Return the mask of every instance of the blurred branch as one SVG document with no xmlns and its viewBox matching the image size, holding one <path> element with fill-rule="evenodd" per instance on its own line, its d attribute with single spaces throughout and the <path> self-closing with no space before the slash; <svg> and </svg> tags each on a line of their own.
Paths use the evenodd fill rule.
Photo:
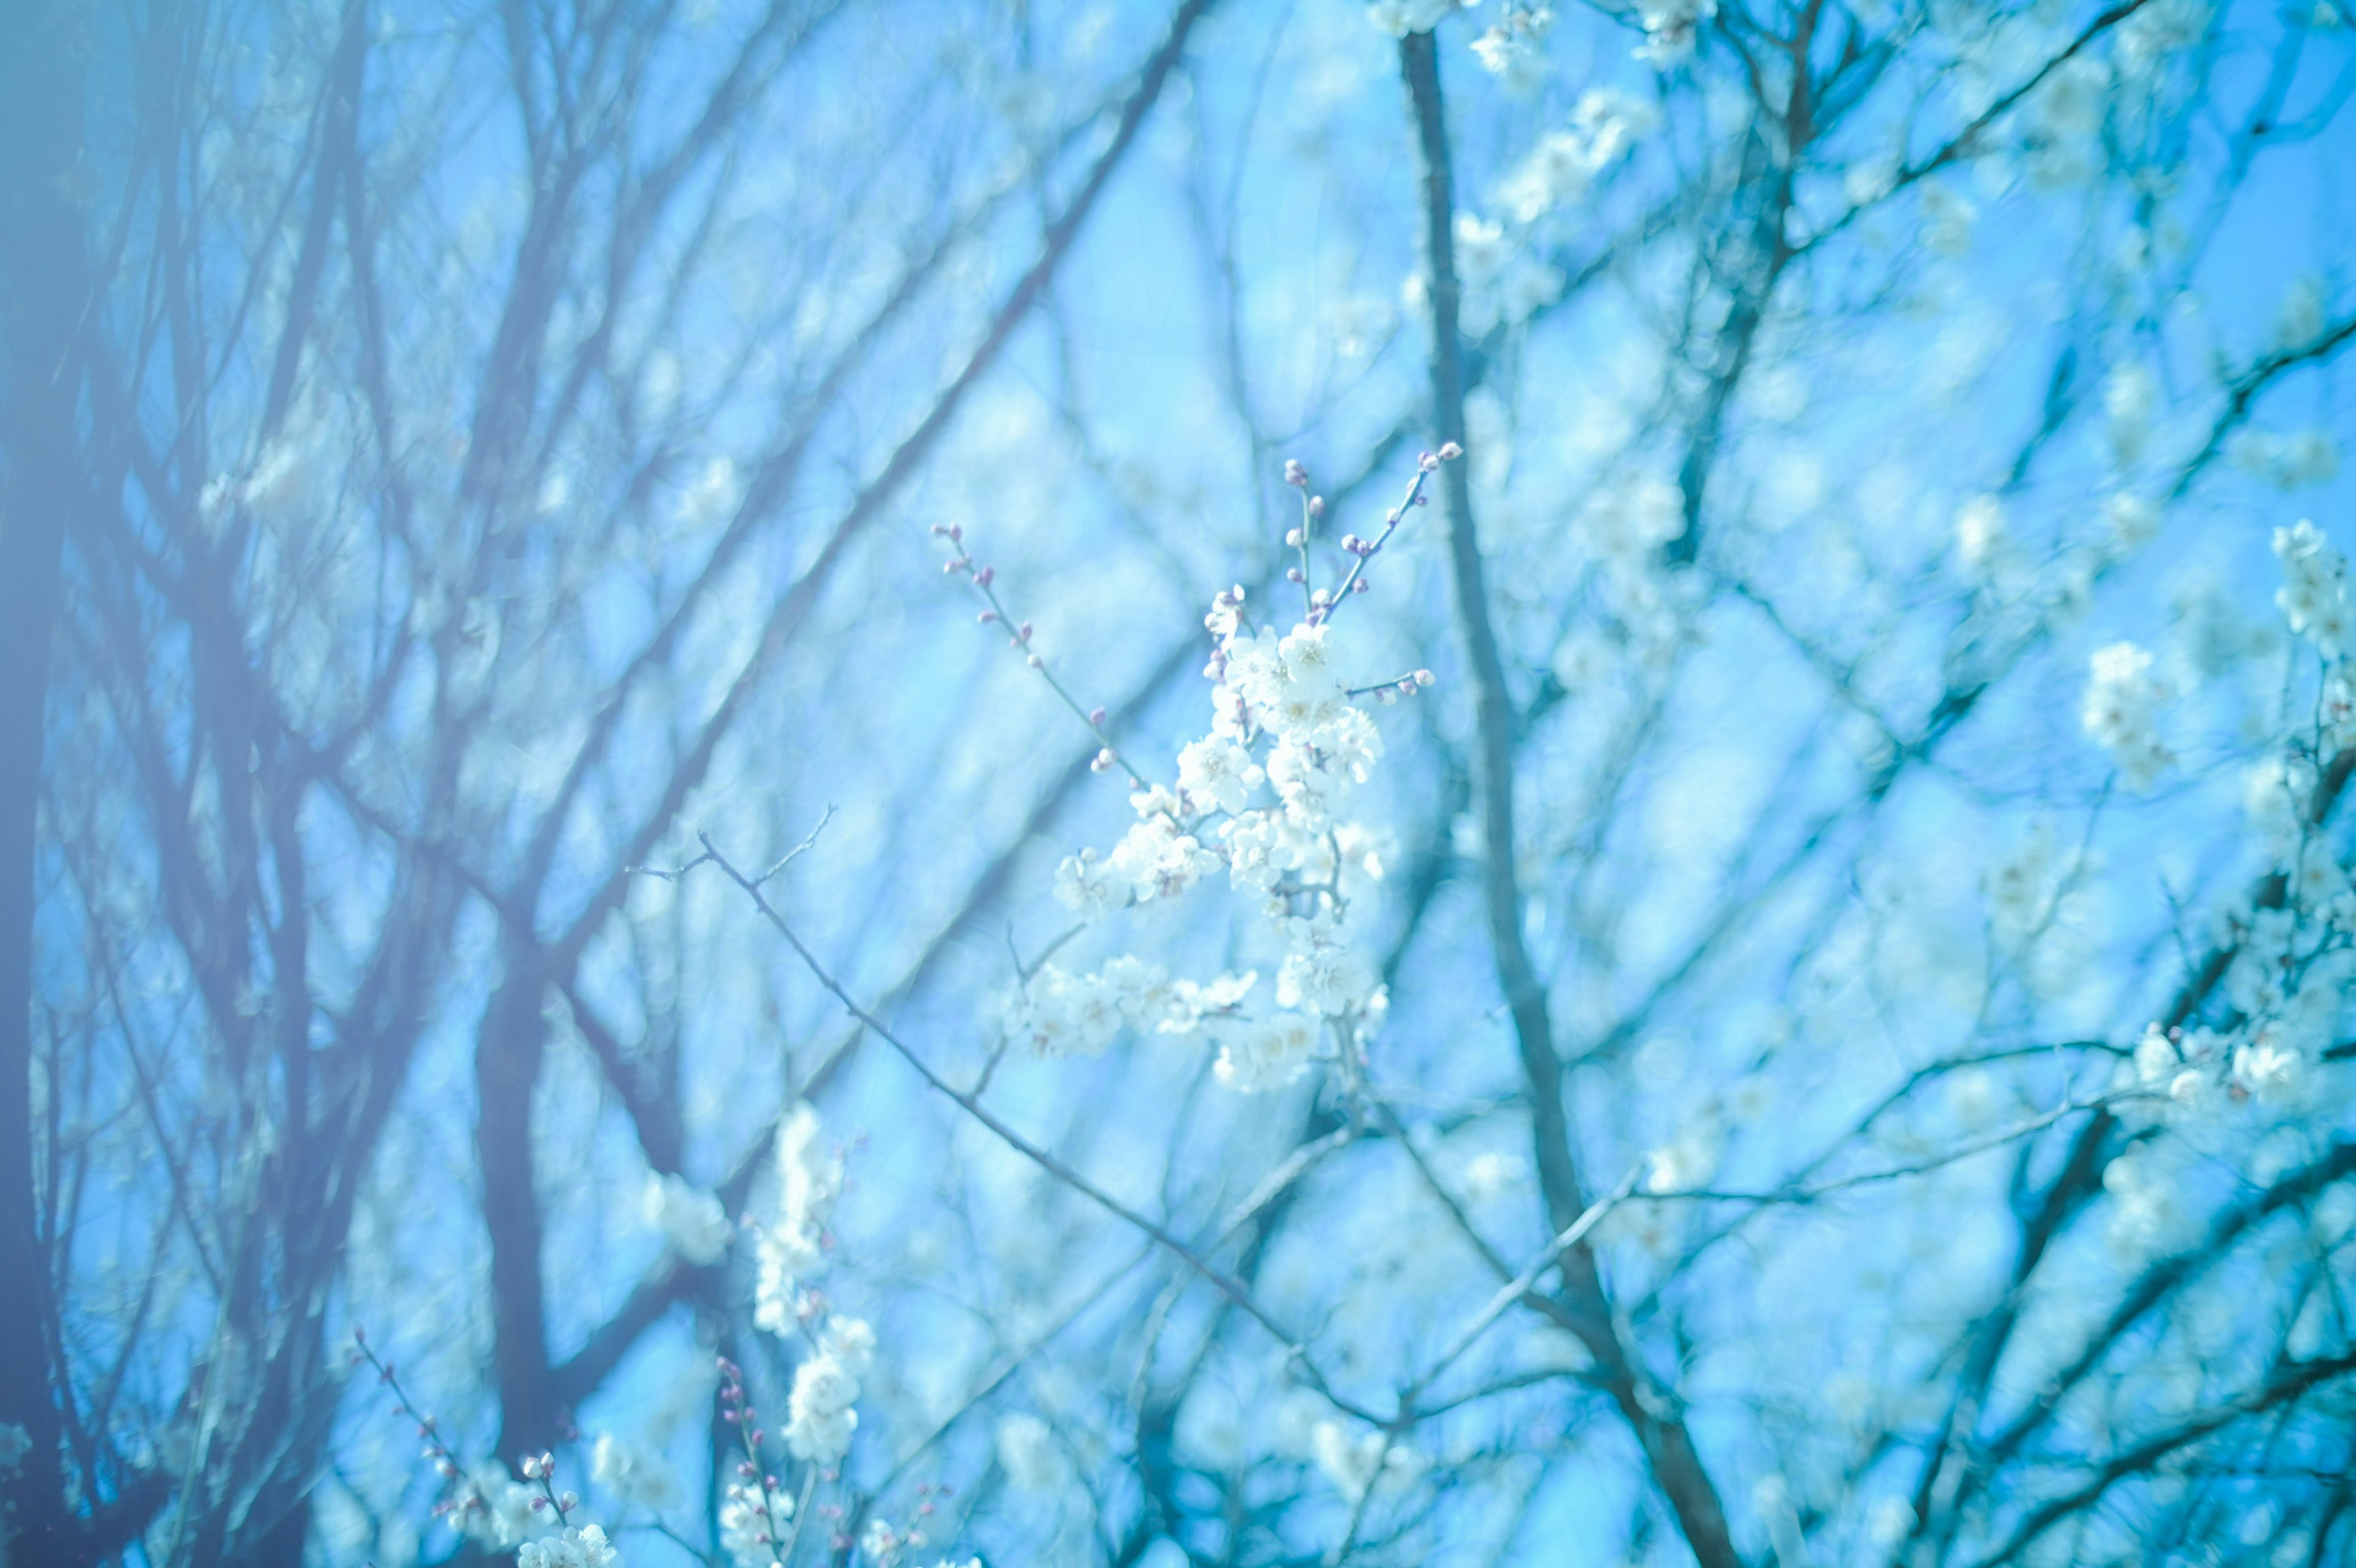
<svg viewBox="0 0 2356 1568">
<path fill-rule="evenodd" d="M 1483 883 L 1492 950 L 1515 1032 L 1528 1092 L 1539 1180 L 1555 1232 L 1569 1238 L 1561 1258 L 1564 1279 L 1600 1373 L 1644 1449 L 1653 1474 L 1702 1568 L 1739 1568 L 1722 1503 L 1674 1406 L 1647 1387 L 1644 1368 L 1621 1341 L 1580 1219 L 1585 1208 L 1574 1160 L 1547 995 L 1526 952 L 1515 873 L 1515 716 L 1493 628 L 1465 464 L 1456 461 L 1441 467 L 1456 617 L 1474 686 L 1478 742 L 1475 795 L 1483 832 Z M 1433 347 L 1430 365 L 1435 434 L 1462 447 L 1466 436 L 1459 324 L 1459 287 L 1454 261 L 1452 176 L 1436 48 L 1430 33 L 1403 38 L 1399 52 L 1421 153 L 1425 253 L 1429 266 Z"/>
</svg>

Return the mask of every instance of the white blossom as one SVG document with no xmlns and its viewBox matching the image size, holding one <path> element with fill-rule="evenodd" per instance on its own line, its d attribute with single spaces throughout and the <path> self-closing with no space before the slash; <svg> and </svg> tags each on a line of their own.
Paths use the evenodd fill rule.
<svg viewBox="0 0 2356 1568">
<path fill-rule="evenodd" d="M 1251 1094 L 1282 1087 L 1299 1077 L 1314 1051 L 1317 1037 L 1315 1020 L 1298 1013 L 1280 1013 L 1264 1019 L 1239 1019 L 1218 1026 L 1213 1031 L 1221 1047 L 1214 1067 L 1215 1076 L 1230 1088 Z"/>
<path fill-rule="evenodd" d="M 609 1543 L 603 1529 L 593 1523 L 521 1546 L 518 1555 L 518 1568 L 621 1568 L 622 1555 Z"/>
<path fill-rule="evenodd" d="M 1086 918 L 1095 919 L 1120 908 L 1128 901 L 1131 890 L 1121 870 L 1110 862 L 1100 859 L 1094 848 L 1087 848 L 1075 856 L 1066 856 L 1058 866 L 1054 890 L 1057 901 Z"/>
<path fill-rule="evenodd" d="M 1179 786 L 1200 806 L 1236 813 L 1243 810 L 1251 793 L 1258 787 L 1265 776 L 1245 748 L 1232 740 L 1210 736 L 1191 742 L 1178 753 Z"/>
<path fill-rule="evenodd" d="M 680 1490 L 676 1477 L 659 1457 L 641 1452 L 610 1433 L 598 1435 L 592 1451 L 591 1477 L 595 1485 L 619 1504 L 659 1513 L 680 1502 Z"/>
<path fill-rule="evenodd" d="M 2092 656 L 2082 716 L 2086 733 L 2108 750 L 2129 788 L 2146 790 L 2175 760 L 2158 735 L 2158 709 L 2167 694 L 2165 687 L 2149 674 L 2152 656 L 2131 642 L 2119 642 L 2097 650 Z"/>
<path fill-rule="evenodd" d="M 802 1101 L 787 1115 L 777 1133 L 776 1163 L 778 1189 L 776 1211 L 763 1230 L 756 1253 L 755 1324 L 781 1337 L 790 1331 L 794 1321 L 792 1296 L 798 1281 L 815 1273 L 822 1264 L 824 1227 L 841 1188 L 842 1171 L 841 1158 L 819 1149 L 821 1129 L 815 1109 Z"/>
<path fill-rule="evenodd" d="M 2351 624 L 2346 586 L 2347 564 L 2343 554 L 2332 548 L 2312 522 L 2303 518 L 2292 527 L 2275 529 L 2272 545 L 2286 581 L 2275 597 L 2292 632 L 2313 640 L 2327 656 L 2337 656 L 2350 645 Z"/>
<path fill-rule="evenodd" d="M 803 1360 L 797 1369 L 788 1402 L 788 1419 L 783 1436 L 794 1457 L 830 1466 L 847 1453 L 859 1418 L 851 1407 L 860 1394 L 859 1380 L 832 1351 L 822 1351 Z"/>
<path fill-rule="evenodd" d="M 702 1267 L 716 1264 L 725 1255 L 735 1230 L 718 1197 L 676 1175 L 650 1174 L 642 1204 L 648 1221 L 663 1235 L 669 1247 L 685 1261 Z"/>
</svg>

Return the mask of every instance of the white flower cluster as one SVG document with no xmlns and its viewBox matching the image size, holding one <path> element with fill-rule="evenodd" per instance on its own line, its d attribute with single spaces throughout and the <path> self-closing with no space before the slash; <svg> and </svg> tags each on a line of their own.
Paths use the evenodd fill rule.
<svg viewBox="0 0 2356 1568">
<path fill-rule="evenodd" d="M 802 1361 L 797 1370 L 788 1403 L 788 1419 L 784 1435 L 789 1451 L 798 1458 L 830 1467 L 847 1453 L 859 1419 L 852 1406 L 860 1394 L 860 1379 L 872 1365 L 876 1339 L 869 1325 L 857 1317 L 835 1317 L 820 1331 L 819 1351 Z"/>
<path fill-rule="evenodd" d="M 2108 750 L 2129 788 L 2147 790 L 2174 760 L 2158 735 L 2158 712 L 2168 688 L 2150 672 L 2152 655 L 2131 642 L 2121 642 L 2098 649 L 2092 656 L 2082 717 L 2086 734 Z"/>
<path fill-rule="evenodd" d="M 609 1433 L 598 1435 L 592 1451 L 591 1478 L 600 1490 L 622 1507 L 637 1507 L 657 1514 L 680 1501 L 680 1491 L 676 1477 L 659 1458 L 642 1452 Z"/>
<path fill-rule="evenodd" d="M 609 1542 L 602 1528 L 593 1523 L 523 1545 L 518 1552 L 518 1568 L 621 1568 L 622 1556 Z"/>
<path fill-rule="evenodd" d="M 1658 125 L 1657 112 L 1649 103 L 1611 89 L 1594 89 L 1580 97 L 1568 127 L 1546 133 L 1499 187 L 1499 197 L 1519 221 L 1526 224 L 1583 197 L 1592 180 Z"/>
<path fill-rule="evenodd" d="M 1634 57 L 1660 68 L 1665 68 L 1689 58 L 1695 50 L 1700 24 L 1716 16 L 1716 0 L 1639 0 L 1637 10 L 1646 34 L 1646 41 L 1634 51 Z"/>
<path fill-rule="evenodd" d="M 2338 475 L 2340 464 L 2338 443 L 2329 430 L 2319 426 L 2286 432 L 2250 427 L 2239 432 L 2229 445 L 2229 455 L 2235 465 L 2286 492 L 2326 483 Z"/>
<path fill-rule="evenodd" d="M 670 1250 L 688 1262 L 701 1267 L 717 1264 L 725 1254 L 735 1230 L 718 1197 L 676 1175 L 650 1174 L 642 1203 L 647 1223 L 662 1234 Z"/>
<path fill-rule="evenodd" d="M 795 1505 L 790 1496 L 776 1495 L 766 1499 L 758 1485 L 742 1479 L 731 1481 L 725 1488 L 718 1513 L 722 1547 L 737 1568 L 772 1568 L 777 1560 L 776 1544 L 771 1537 L 772 1506 L 790 1519 Z"/>
<path fill-rule="evenodd" d="M 542 1500 L 534 1489 L 517 1481 L 498 1462 L 486 1462 L 470 1471 L 463 1502 L 450 1516 L 461 1533 L 496 1551 L 512 1550 L 530 1540 L 542 1521 L 534 1501 Z"/>
<path fill-rule="evenodd" d="M 1470 45 L 1485 71 L 1502 79 L 1510 91 L 1527 91 L 1537 86 L 1543 61 L 1544 38 L 1555 21 L 1553 10 L 1546 5 L 1508 2 L 1503 16 Z"/>
<path fill-rule="evenodd" d="M 1271 1010 L 1251 1018 L 1243 1010 L 1258 972 L 1224 975 L 1205 983 L 1177 980 L 1133 955 L 1117 956 L 1094 974 L 1075 974 L 1044 964 L 1009 1005 L 1010 1029 L 1043 1056 L 1088 1055 L 1104 1050 L 1122 1032 L 1207 1035 L 1220 1049 L 1215 1072 L 1223 1083 L 1247 1093 L 1277 1088 L 1297 1077 L 1315 1051 L 1324 1024 L 1352 1041 L 1378 1019 L 1385 1002 L 1376 968 L 1349 940 L 1346 920 L 1351 896 L 1383 872 L 1371 833 L 1340 815 L 1383 753 L 1379 731 L 1340 679 L 1324 604 L 1287 633 L 1248 627 L 1240 586 L 1218 594 L 1205 622 L 1219 642 L 1205 673 L 1214 683 L 1211 731 L 1180 751 L 1176 789 L 1151 785 L 1130 796 L 1139 819 L 1108 857 L 1086 850 L 1061 862 L 1055 885 L 1060 901 L 1087 918 L 1182 896 L 1223 868 L 1234 891 L 1256 899 L 1280 946 Z M 1420 671 L 1376 693 L 1392 699 L 1430 681 Z"/>
<path fill-rule="evenodd" d="M 841 1159 L 819 1147 L 821 1131 L 816 1111 L 804 1101 L 788 1113 L 776 1136 L 777 1195 L 776 1211 L 763 1229 L 757 1252 L 755 1325 L 774 1334 L 786 1335 L 797 1319 L 795 1298 L 798 1282 L 816 1273 L 823 1262 L 824 1226 L 841 1189 Z"/>
<path fill-rule="evenodd" d="M 2303 518 L 2291 528 L 2275 529 L 2272 544 L 2286 581 L 2275 597 L 2292 632 L 2313 642 L 2327 659 L 2337 660 L 2350 645 L 2351 625 L 2346 588 L 2347 560 L 2311 522 Z"/>
</svg>

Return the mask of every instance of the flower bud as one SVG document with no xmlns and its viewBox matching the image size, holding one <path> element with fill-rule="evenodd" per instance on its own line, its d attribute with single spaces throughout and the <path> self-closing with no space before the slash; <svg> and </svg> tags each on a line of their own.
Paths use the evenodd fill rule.
<svg viewBox="0 0 2356 1568">
<path fill-rule="evenodd" d="M 1022 642 L 1028 643 L 1033 635 L 1033 624 L 1026 620 L 1019 625 L 1017 635 Z"/>
<path fill-rule="evenodd" d="M 1296 549 L 1300 548 L 1303 542 L 1304 537 L 1302 530 L 1297 527 L 1287 530 L 1284 540 L 1287 547 Z"/>
<path fill-rule="evenodd" d="M 1306 488 L 1308 478 L 1304 466 L 1296 459 L 1287 459 L 1284 468 L 1284 476 L 1286 484 L 1298 487 Z"/>
<path fill-rule="evenodd" d="M 1087 721 L 1093 726 L 1100 728 L 1106 721 L 1108 716 L 1106 709 L 1100 705 L 1090 709 Z"/>
<path fill-rule="evenodd" d="M 987 625 L 996 623 L 1000 617 L 996 611 L 985 609 L 978 613 L 978 624 Z"/>
<path fill-rule="evenodd" d="M 1436 677 L 1427 668 L 1419 668 L 1414 674 L 1412 677 L 1417 686 L 1424 688 L 1434 685 Z"/>
<path fill-rule="evenodd" d="M 1437 470 L 1440 463 L 1440 457 L 1433 453 L 1428 452 L 1420 454 L 1419 464 L 1420 471 L 1425 474 L 1430 474 Z"/>
<path fill-rule="evenodd" d="M 975 581 L 977 585 L 987 588 L 994 581 L 995 572 L 994 566 L 985 565 L 975 573 Z"/>
<path fill-rule="evenodd" d="M 1369 591 L 1370 583 L 1362 573 L 1352 584 L 1352 592 L 1365 592 Z"/>
<path fill-rule="evenodd" d="M 1462 447 L 1458 443 L 1452 441 L 1443 443 L 1437 455 L 1444 462 L 1453 461 L 1462 456 Z"/>
<path fill-rule="evenodd" d="M 1305 581 L 1304 575 L 1299 567 L 1288 568 L 1286 578 L 1288 581 L 1298 584 Z"/>
<path fill-rule="evenodd" d="M 1032 668 L 1038 669 L 1044 668 L 1044 659 L 1035 652 L 1027 656 L 1027 662 Z"/>
<path fill-rule="evenodd" d="M 1311 498 L 1308 504 L 1308 514 L 1313 519 L 1322 517 L 1325 510 L 1325 503 L 1322 495 Z"/>
</svg>

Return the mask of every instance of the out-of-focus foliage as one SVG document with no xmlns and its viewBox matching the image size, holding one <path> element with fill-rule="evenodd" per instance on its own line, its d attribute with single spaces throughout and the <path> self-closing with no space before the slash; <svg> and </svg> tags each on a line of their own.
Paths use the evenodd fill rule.
<svg viewBox="0 0 2356 1568">
<path fill-rule="evenodd" d="M 2356 36 L 2329 0 L 1724 0 L 1031 4 L 1019 0 L 33 1 L 5 46 L 59 119 L 11 121 L 4 569 L 55 599 L 47 665 L 23 659 L 26 886 L 6 887 L 31 1005 L 0 1034 L 0 1239 L 25 1265 L 0 1374 L 7 1563 L 2331 1563 L 2355 1555 L 2356 909 L 2342 798 L 2356 758 L 2356 629 L 2345 593 Z"/>
</svg>

